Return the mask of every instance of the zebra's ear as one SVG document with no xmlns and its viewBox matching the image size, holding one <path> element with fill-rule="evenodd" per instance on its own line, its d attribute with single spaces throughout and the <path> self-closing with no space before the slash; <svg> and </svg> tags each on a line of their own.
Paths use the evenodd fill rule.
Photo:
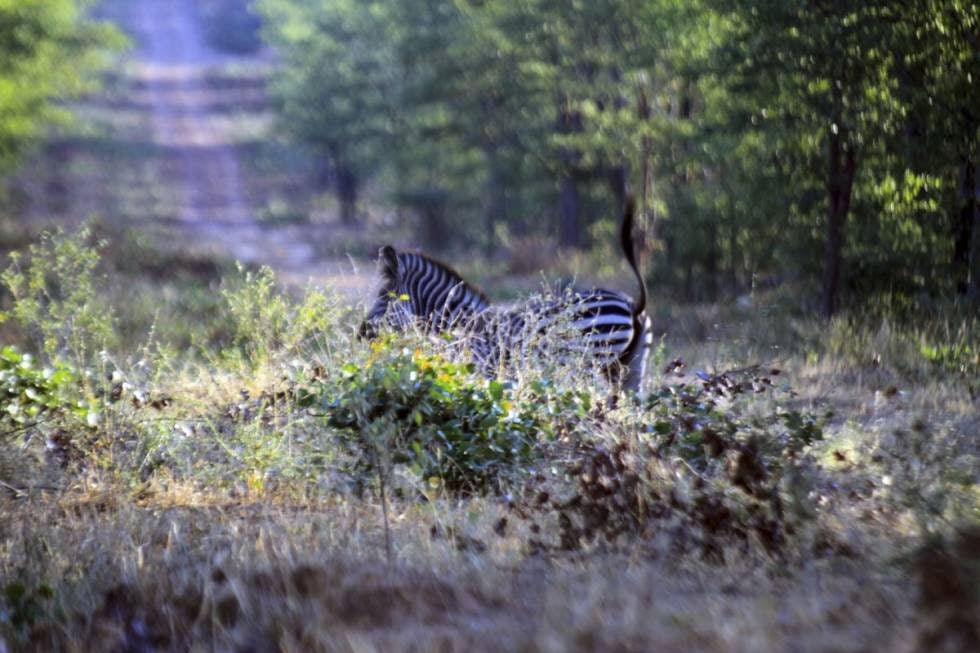
<svg viewBox="0 0 980 653">
<path fill-rule="evenodd" d="M 379 268 L 382 275 L 386 281 L 392 281 L 397 280 L 399 264 L 396 250 L 391 245 L 384 245 L 379 252 Z"/>
</svg>

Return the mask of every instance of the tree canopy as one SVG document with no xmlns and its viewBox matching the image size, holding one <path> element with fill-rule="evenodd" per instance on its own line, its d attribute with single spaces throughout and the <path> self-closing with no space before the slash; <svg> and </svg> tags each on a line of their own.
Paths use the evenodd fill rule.
<svg viewBox="0 0 980 653">
<path fill-rule="evenodd" d="M 794 281 L 809 286 L 827 316 L 845 299 L 878 292 L 927 293 L 977 290 L 976 164 L 978 145 L 978 16 L 971 2 L 944 0 L 826 2 L 711 0 L 531 0 L 524 2 L 437 0 L 260 0 L 268 37 L 283 55 L 284 71 L 276 88 L 287 131 L 319 149 L 335 170 L 350 220 L 357 187 L 372 178 L 384 180 L 392 202 L 418 214 L 423 229 L 495 251 L 500 234 L 543 234 L 565 247 L 589 248 L 592 233 L 607 233 L 628 187 L 637 195 L 651 230 L 652 280 L 691 300 L 743 293 L 761 280 Z"/>
<path fill-rule="evenodd" d="M 0 170 L 8 170 L 51 122 L 67 120 L 68 114 L 59 103 L 92 89 L 99 79 L 93 73 L 100 69 L 109 50 L 123 46 L 124 38 L 111 26 L 89 19 L 84 10 L 88 3 L 83 0 L 0 0 Z"/>
</svg>

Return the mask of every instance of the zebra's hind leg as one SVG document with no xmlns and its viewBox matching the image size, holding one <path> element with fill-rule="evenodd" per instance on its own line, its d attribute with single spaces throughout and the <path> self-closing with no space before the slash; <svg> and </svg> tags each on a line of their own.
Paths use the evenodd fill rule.
<svg viewBox="0 0 980 653">
<path fill-rule="evenodd" d="M 621 386 L 638 394 L 641 388 L 642 382 L 645 377 L 649 355 L 653 342 L 653 332 L 651 319 L 643 314 L 642 330 L 639 336 L 637 345 L 628 357 L 624 358 L 621 368 Z"/>
</svg>

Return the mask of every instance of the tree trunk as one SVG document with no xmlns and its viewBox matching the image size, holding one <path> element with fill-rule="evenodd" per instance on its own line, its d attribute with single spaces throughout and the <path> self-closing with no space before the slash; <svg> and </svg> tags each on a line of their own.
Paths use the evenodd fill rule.
<svg viewBox="0 0 980 653">
<path fill-rule="evenodd" d="M 706 226 L 706 255 L 704 259 L 704 288 L 707 298 L 711 301 L 717 301 L 719 292 L 719 286 L 718 282 L 719 274 L 719 270 L 718 261 L 720 257 L 719 251 L 718 232 L 717 222 L 711 221 Z"/>
<path fill-rule="evenodd" d="M 728 271 L 728 282 L 730 297 L 733 301 L 737 298 L 739 289 L 738 278 L 739 249 L 738 242 L 738 222 L 735 207 L 729 204 L 726 211 L 728 231 L 728 246 L 729 250 Z"/>
<path fill-rule="evenodd" d="M 650 135 L 643 135 L 641 143 L 641 175 L 642 183 L 640 203 L 641 212 L 645 215 L 652 215 L 652 225 L 644 222 L 641 234 L 641 240 L 638 244 L 639 250 L 645 254 L 650 252 L 650 244 L 656 234 L 654 228 L 657 223 L 657 215 L 652 209 L 654 203 L 653 199 L 654 187 L 654 172 L 652 162 L 653 143 Z M 641 85 L 637 90 L 638 104 L 637 110 L 638 116 L 643 123 L 649 121 L 652 113 L 646 92 Z"/>
<path fill-rule="evenodd" d="M 577 162 L 580 157 L 580 153 L 565 147 L 561 154 L 563 162 L 560 180 L 559 215 L 559 237 L 561 247 L 577 249 L 582 248 L 581 219 L 581 199 L 578 185 L 580 178 Z M 578 111 L 569 111 L 564 98 L 559 97 L 556 130 L 559 134 L 579 133 L 583 128 L 583 118 Z"/>
<path fill-rule="evenodd" d="M 730 217 L 729 224 L 729 244 L 730 254 L 727 271 L 727 283 L 730 299 L 735 300 L 738 296 L 739 285 L 738 281 L 737 260 L 737 236 L 734 215 L 733 211 L 729 216 Z"/>
<path fill-rule="evenodd" d="M 962 202 L 954 228 L 955 232 L 953 262 L 956 278 L 957 293 L 963 294 L 976 295 L 978 285 L 977 272 L 977 217 L 978 216 L 976 166 L 973 160 L 969 159 L 964 162 L 961 190 Z"/>
<path fill-rule="evenodd" d="M 622 216 L 625 206 L 625 202 L 627 191 L 627 171 L 625 163 L 612 167 L 609 171 L 608 175 L 610 187 L 614 195 L 616 201 L 615 214 L 617 217 Z"/>
<path fill-rule="evenodd" d="M 828 177 L 827 181 L 828 201 L 827 227 L 825 247 L 822 295 L 822 305 L 823 315 L 829 319 L 838 309 L 838 298 L 845 223 L 848 215 L 856 166 L 856 158 L 853 145 L 845 141 L 845 131 L 838 118 L 835 122 L 836 132 L 831 130 L 828 148 Z"/>
<path fill-rule="evenodd" d="M 338 160 L 335 164 L 336 188 L 337 197 L 340 204 L 340 215 L 343 223 L 349 225 L 357 223 L 357 202 L 359 181 L 355 172 L 343 162 Z"/>
<path fill-rule="evenodd" d="M 445 221 L 443 220 L 444 208 L 442 202 L 432 202 L 422 208 L 422 215 L 424 223 L 424 231 L 427 245 L 434 249 L 442 249 L 449 245 L 449 240 L 446 236 Z"/>
<path fill-rule="evenodd" d="M 577 181 L 573 172 L 569 171 L 562 178 L 559 204 L 560 226 L 560 246 L 577 249 L 581 247 L 581 200 Z"/>
<path fill-rule="evenodd" d="M 487 191 L 488 201 L 485 214 L 484 241 L 485 254 L 489 259 L 494 253 L 496 226 L 501 223 L 506 224 L 506 190 L 504 180 L 504 176 L 498 154 L 498 149 L 496 143 L 487 143 L 484 147 L 484 151 L 489 167 L 487 183 Z"/>
<path fill-rule="evenodd" d="M 692 257 L 687 257 L 684 269 L 684 280 L 683 285 L 684 289 L 683 294 L 683 300 L 688 303 L 693 303 L 695 299 L 693 267 Z"/>
<path fill-rule="evenodd" d="M 314 157 L 313 166 L 312 179 L 315 189 L 320 192 L 324 192 L 328 190 L 332 187 L 334 180 L 334 172 L 330 156 L 318 154 Z"/>
</svg>

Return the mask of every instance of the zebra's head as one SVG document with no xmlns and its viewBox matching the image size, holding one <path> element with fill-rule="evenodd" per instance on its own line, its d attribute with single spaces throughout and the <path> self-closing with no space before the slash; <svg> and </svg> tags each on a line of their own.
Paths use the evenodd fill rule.
<svg viewBox="0 0 980 653">
<path fill-rule="evenodd" d="M 374 338 L 383 325 L 400 332 L 414 325 L 429 331 L 439 331 L 450 328 L 486 308 L 488 303 L 484 295 L 449 267 L 422 254 L 398 252 L 389 244 L 379 251 L 379 267 L 382 283 L 375 300 L 359 330 L 360 337 Z"/>
<path fill-rule="evenodd" d="M 385 325 L 399 331 L 408 327 L 414 318 L 408 295 L 403 291 L 406 284 L 403 283 L 398 255 L 395 249 L 389 245 L 385 245 L 379 252 L 378 264 L 382 282 L 375 300 L 359 329 L 359 336 L 363 338 L 376 338 L 381 325 Z"/>
</svg>

